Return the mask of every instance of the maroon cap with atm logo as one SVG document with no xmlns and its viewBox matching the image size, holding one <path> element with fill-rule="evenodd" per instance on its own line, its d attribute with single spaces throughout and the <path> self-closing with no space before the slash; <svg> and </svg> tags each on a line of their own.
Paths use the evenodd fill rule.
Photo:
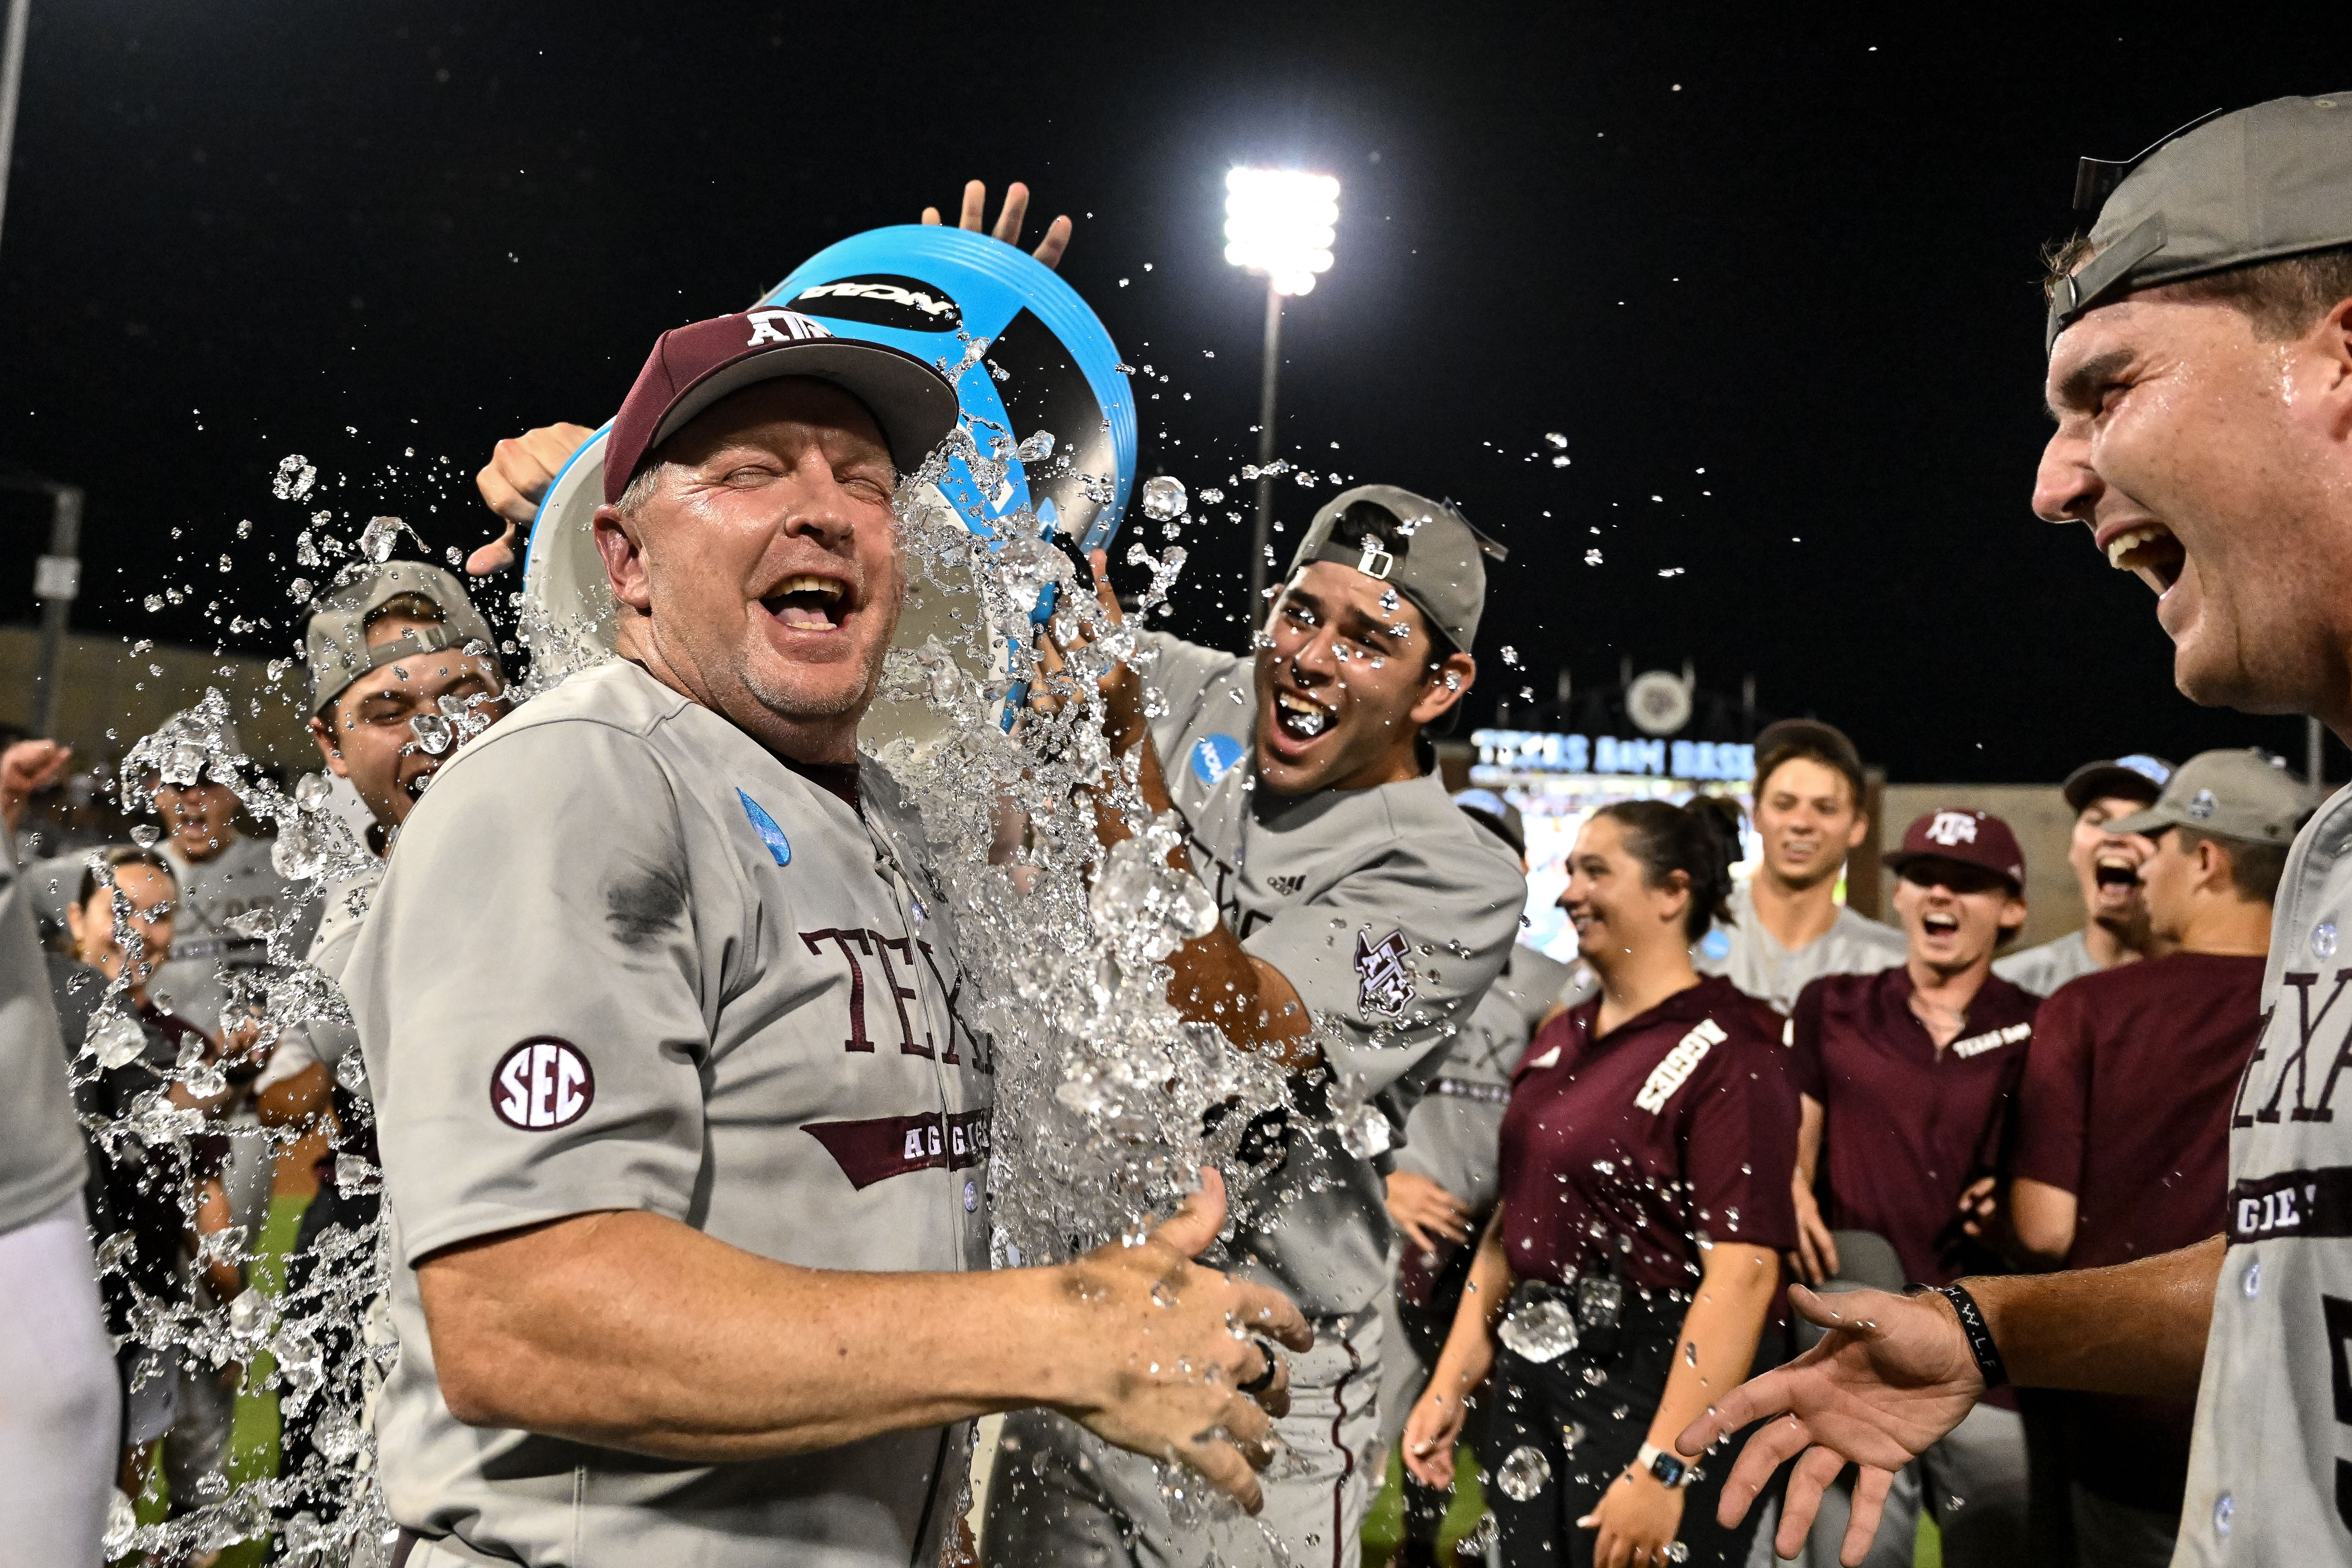
<svg viewBox="0 0 2352 1568">
<path fill-rule="evenodd" d="M 1898 873 L 1914 862 L 1937 859 L 1979 867 L 2008 880 L 2015 890 L 2022 893 L 2026 872 L 2021 849 L 2011 828 L 2002 819 L 1980 810 L 1954 808 L 1934 811 L 1919 816 L 1906 830 L 1901 849 L 1884 858 L 1885 865 Z"/>
<path fill-rule="evenodd" d="M 779 307 L 761 308 L 680 326 L 661 335 L 613 423 L 604 459 L 604 499 L 614 503 L 657 447 L 701 412 L 736 391 L 765 380 L 802 375 L 834 384 L 859 400 L 874 416 L 900 473 L 912 472 L 957 424 L 960 405 L 953 386 L 940 370 L 915 356 L 877 342 L 836 336 L 810 318 Z"/>
</svg>

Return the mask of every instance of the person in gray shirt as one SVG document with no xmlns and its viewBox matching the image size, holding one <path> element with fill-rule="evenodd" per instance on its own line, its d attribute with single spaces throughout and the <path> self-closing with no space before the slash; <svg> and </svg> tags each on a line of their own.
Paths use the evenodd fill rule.
<svg viewBox="0 0 2352 1568">
<path fill-rule="evenodd" d="M 16 829 L 27 797 L 61 772 L 70 753 L 51 741 L 19 742 L 0 754 L 0 1506 L 12 1559 L 32 1563 L 101 1563 L 120 1429 L 120 1396 L 82 1194 L 89 1172 L 68 1084 L 67 1058 L 14 845 Z"/>
<path fill-rule="evenodd" d="M 1874 973 L 1904 962 L 1907 948 L 1903 933 L 1836 901 L 1835 889 L 1849 855 L 1871 831 L 1863 764 L 1852 742 L 1835 727 L 1808 719 L 1769 724 L 1756 739 L 1755 825 L 1763 845 L 1761 864 L 1748 883 L 1734 890 L 1731 923 L 1714 927 L 1693 951 L 1694 966 L 1703 974 L 1724 974 L 1739 989 L 1787 1015 L 1805 984 L 1826 973 Z"/>
<path fill-rule="evenodd" d="M 2169 763 L 2153 755 L 2135 754 L 2117 759 L 2095 761 L 2073 771 L 2061 788 L 2075 816 L 2067 859 L 2076 878 L 2085 914 L 2085 925 L 2071 932 L 1995 961 L 1993 973 L 2036 995 L 2046 997 L 2073 979 L 2148 955 L 2148 915 L 2137 874 L 2148 853 L 2147 841 L 2139 836 L 2107 832 L 2106 824 L 2137 813 L 2153 804 L 2174 769 Z"/>
<path fill-rule="evenodd" d="M 1318 1326 L 1316 1350 L 1292 1363 L 1292 1413 L 1277 1426 L 1290 1454 L 1257 1521 L 1186 1526 L 1171 1516 L 1154 1469 L 1040 1412 L 1010 1418 L 987 1516 L 987 1560 L 1026 1564 L 1192 1564 L 1209 1552 L 1222 1563 L 1355 1564 L 1372 1477 L 1381 1363 L 1379 1303 L 1391 1280 L 1384 1156 L 1511 952 L 1525 900 L 1524 877 L 1509 848 L 1452 805 L 1422 731 L 1444 717 L 1470 686 L 1488 545 L 1454 507 L 1390 485 L 1342 491 L 1319 510 L 1307 531 L 1251 659 L 1139 632 L 1135 669 L 1110 681 L 1108 725 L 1114 748 L 1136 757 L 1144 804 L 1181 819 L 1189 843 L 1180 854 L 1217 901 L 1222 923 L 1172 953 L 1170 1001 L 1190 1019 L 1214 1024 L 1236 1048 L 1270 1055 L 1296 1076 L 1292 1110 L 1265 1126 L 1266 1167 L 1240 1195 L 1237 1227 L 1225 1250 L 1238 1273 L 1277 1284 Z M 1104 812 L 1105 842 L 1125 838 L 1127 825 Z M 1118 616 L 1097 556 L 1102 616 Z"/>
<path fill-rule="evenodd" d="M 1823 1486 L 1850 1463 L 1862 1467 L 1844 1560 L 1859 1561 L 1892 1472 L 1959 1424 L 1981 1394 L 2004 1384 L 2198 1400 L 2175 1565 L 2352 1563 L 2352 1469 L 2342 1456 L 2352 1400 L 2352 1117 L 2345 1114 L 2347 929 L 2352 929 L 2352 792 L 2337 792 L 2294 837 L 2276 899 L 2258 1014 L 2270 1019 L 2231 1099 L 2225 1229 L 2200 1244 L 2109 1268 L 1969 1279 L 1914 1297 L 1856 1291 L 1830 1305 L 1792 1287 L 1793 1307 L 1832 1331 L 1806 1357 L 1730 1392 L 1676 1440 L 1684 1454 L 1757 1422 L 1723 1489 L 1723 1513 L 1735 1519 L 1782 1462 L 1796 1460 L 1778 1544 L 1794 1550 Z M 2172 679 L 2191 700 L 2264 714 L 2304 712 L 2352 737 L 2352 93 L 2276 100 L 2195 124 L 2126 162 L 2082 161 L 2076 203 L 2102 202 L 2093 227 L 2051 260 L 2044 395 L 2055 425 L 2036 473 L 2033 507 L 2049 522 L 2083 525 L 2100 557 L 2147 584 L 2172 647 Z M 2284 825 L 2248 818 L 2210 791 L 2182 803 L 2191 826 L 2216 837 L 2278 843 Z"/>
<path fill-rule="evenodd" d="M 377 1118 L 393 1255 L 391 1311 L 399 1353 L 374 1416 L 380 1470 L 410 1568 L 524 1562 L 878 1568 L 934 1562 L 954 1533 L 972 1418 L 1044 1402 L 1120 1443 L 1181 1458 L 1251 1507 L 1270 1416 L 1243 1385 L 1281 1406 L 1281 1358 L 1245 1330 L 1307 1347 L 1307 1324 L 1276 1291 L 1194 1265 L 1225 1217 L 1219 1177 L 1151 1236 L 1058 1267 L 986 1270 L 991 1047 L 958 1010 L 956 937 L 908 798 L 856 745 L 903 601 L 906 568 L 893 494 L 958 421 L 956 394 L 934 366 L 779 309 L 757 309 L 665 332 L 613 423 L 593 529 L 615 604 L 618 658 L 580 671 L 463 748 L 411 813 L 344 973 Z"/>
</svg>

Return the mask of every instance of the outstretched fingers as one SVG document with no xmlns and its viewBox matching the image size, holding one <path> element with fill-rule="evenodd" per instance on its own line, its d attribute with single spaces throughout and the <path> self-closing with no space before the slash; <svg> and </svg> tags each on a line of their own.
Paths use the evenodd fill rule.
<svg viewBox="0 0 2352 1568">
<path fill-rule="evenodd" d="M 1198 1440 L 1180 1447 L 1179 1456 L 1218 1489 L 1234 1498 L 1248 1513 L 1255 1515 L 1263 1509 L 1263 1493 L 1255 1469 L 1234 1442 L 1220 1440 Z"/>
<path fill-rule="evenodd" d="M 1214 1166 L 1202 1167 L 1200 1189 L 1187 1196 L 1175 1214 L 1156 1227 L 1155 1237 L 1187 1258 L 1195 1258 L 1213 1243 L 1223 1224 L 1227 1205 L 1223 1173 Z"/>
<path fill-rule="evenodd" d="M 1743 1446 L 1721 1490 L 1717 1512 L 1718 1521 L 1728 1529 L 1743 1519 L 1780 1464 L 1805 1448 L 1810 1438 L 1804 1427 L 1792 1416 L 1769 1424 L 1752 1435 Z M 1685 1432 L 1675 1446 L 1694 1458 L 1705 1451 L 1705 1446 L 1689 1447 L 1689 1432 Z"/>
<path fill-rule="evenodd" d="M 1793 1558 L 1807 1540 L 1826 1488 L 1834 1481 L 1843 1467 L 1843 1458 L 1831 1449 L 1817 1447 L 1807 1449 L 1791 1469 L 1783 1500 L 1780 1522 L 1774 1540 L 1775 1552 L 1785 1558 Z"/>
<path fill-rule="evenodd" d="M 1840 1560 L 1845 1568 L 1858 1568 L 1871 1547 L 1894 1477 L 1891 1471 L 1867 1465 L 1859 1467 L 1849 1525 L 1840 1549 Z"/>
<path fill-rule="evenodd" d="M 1782 1367 L 1743 1383 L 1711 1406 L 1675 1437 L 1675 1447 L 1685 1457 L 1696 1458 L 1723 1436 L 1764 1417 L 1790 1409 L 1788 1372 Z"/>
</svg>

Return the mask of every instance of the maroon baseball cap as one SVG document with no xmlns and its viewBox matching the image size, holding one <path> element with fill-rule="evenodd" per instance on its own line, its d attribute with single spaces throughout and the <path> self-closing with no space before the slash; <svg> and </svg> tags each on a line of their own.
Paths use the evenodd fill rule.
<svg viewBox="0 0 2352 1568">
<path fill-rule="evenodd" d="M 802 375 L 831 383 L 857 398 L 873 415 L 898 470 L 911 473 L 954 426 L 961 412 L 953 386 L 940 370 L 914 355 L 878 343 L 835 336 L 821 323 L 788 310 L 764 306 L 672 329 L 660 336 L 612 425 L 604 464 L 604 500 L 614 503 L 656 447 L 701 412 L 736 391 L 768 379 Z"/>
<path fill-rule="evenodd" d="M 1937 859 L 1976 866 L 2005 879 L 2021 894 L 2025 882 L 2024 857 L 2012 831 L 2003 820 L 1981 810 L 1952 808 L 1925 813 L 1908 826 L 1900 851 L 1885 857 L 1885 864 L 1898 873 L 1914 861 Z"/>
</svg>

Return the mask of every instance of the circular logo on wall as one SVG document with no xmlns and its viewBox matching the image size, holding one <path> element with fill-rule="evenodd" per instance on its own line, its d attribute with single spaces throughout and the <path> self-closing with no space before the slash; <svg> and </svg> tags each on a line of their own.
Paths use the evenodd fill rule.
<svg viewBox="0 0 2352 1568">
<path fill-rule="evenodd" d="M 594 1077 L 583 1055 L 572 1043 L 554 1037 L 535 1037 L 520 1042 L 502 1056 L 491 1077 L 490 1096 L 493 1110 L 502 1121 L 521 1131 L 551 1131 L 575 1122 L 593 1102 Z"/>
<path fill-rule="evenodd" d="M 1666 671 L 1652 670 L 1639 676 L 1626 688 L 1625 701 L 1629 718 L 1644 733 L 1654 736 L 1669 735 L 1682 729 L 1690 720 L 1694 707 L 1691 687 L 1679 678 Z"/>
</svg>

